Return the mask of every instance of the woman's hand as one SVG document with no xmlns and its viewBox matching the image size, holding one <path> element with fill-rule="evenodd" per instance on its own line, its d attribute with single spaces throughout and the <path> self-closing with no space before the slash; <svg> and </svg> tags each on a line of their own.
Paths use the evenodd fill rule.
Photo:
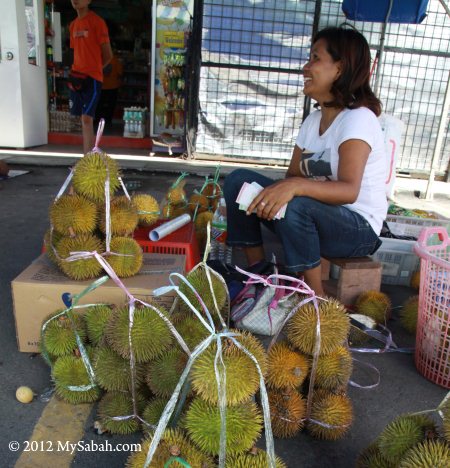
<svg viewBox="0 0 450 468">
<path fill-rule="evenodd" d="M 300 194 L 300 187 L 302 178 L 298 177 L 291 177 L 287 179 L 280 180 L 262 190 L 254 199 L 247 209 L 247 215 L 251 214 L 255 209 L 258 217 L 263 219 L 272 220 L 281 207 L 291 201 L 294 196 Z"/>
</svg>

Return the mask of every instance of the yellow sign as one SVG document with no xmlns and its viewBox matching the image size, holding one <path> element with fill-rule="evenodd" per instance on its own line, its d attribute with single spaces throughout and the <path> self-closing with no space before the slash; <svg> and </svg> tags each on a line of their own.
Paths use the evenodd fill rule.
<svg viewBox="0 0 450 468">
<path fill-rule="evenodd" d="M 174 48 L 184 48 L 185 46 L 185 33 L 182 31 L 164 31 L 163 34 L 163 47 Z"/>
</svg>

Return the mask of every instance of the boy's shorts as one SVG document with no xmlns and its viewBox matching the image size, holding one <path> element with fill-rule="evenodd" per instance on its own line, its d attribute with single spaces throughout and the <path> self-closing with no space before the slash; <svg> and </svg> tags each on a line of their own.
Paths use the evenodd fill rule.
<svg viewBox="0 0 450 468">
<path fill-rule="evenodd" d="M 69 106 L 71 115 L 75 116 L 88 115 L 94 118 L 97 105 L 100 98 L 102 83 L 90 77 L 87 77 L 81 90 L 75 91 L 70 89 L 70 95 Z"/>
</svg>

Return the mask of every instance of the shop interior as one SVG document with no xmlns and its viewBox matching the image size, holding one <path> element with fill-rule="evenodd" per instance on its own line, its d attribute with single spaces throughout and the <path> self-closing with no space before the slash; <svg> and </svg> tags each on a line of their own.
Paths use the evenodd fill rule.
<svg viewBox="0 0 450 468">
<path fill-rule="evenodd" d="M 148 137 L 148 111 L 150 100 L 151 25 L 151 0 L 96 0 L 90 6 L 91 10 L 97 13 L 107 22 L 112 48 L 117 62 L 114 68 L 114 75 L 120 74 L 119 80 L 113 79 L 108 86 L 104 83 L 104 91 L 99 103 L 97 115 L 106 119 L 104 135 L 123 137 L 125 129 L 124 114 L 130 108 L 138 108 L 137 112 L 142 115 L 144 124 L 133 136 L 138 139 Z M 69 24 L 76 16 L 76 12 L 68 0 L 47 0 L 45 5 L 46 11 L 46 31 L 50 133 L 72 134 L 81 132 L 79 119 L 72 118 L 69 113 L 69 91 L 66 80 L 71 64 L 71 56 L 69 44 Z M 62 61 L 55 62 L 51 44 L 52 28 L 51 21 L 53 11 L 59 13 L 61 22 Z"/>
</svg>

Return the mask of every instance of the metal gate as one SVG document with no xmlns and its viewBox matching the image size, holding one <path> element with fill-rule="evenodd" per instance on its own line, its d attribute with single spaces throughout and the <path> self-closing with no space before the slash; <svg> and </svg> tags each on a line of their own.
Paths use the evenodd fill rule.
<svg viewBox="0 0 450 468">
<path fill-rule="evenodd" d="M 198 106 L 195 154 L 198 158 L 206 157 L 219 160 L 237 159 L 287 165 L 301 121 L 310 112 L 310 101 L 303 96 L 303 80 L 301 68 L 308 59 L 312 32 L 329 25 L 337 25 L 347 22 L 363 33 L 370 44 L 374 61 L 380 45 L 382 23 L 347 21 L 341 10 L 341 1 L 285 0 L 269 1 L 203 0 L 202 5 L 201 63 L 199 75 Z M 450 70 L 450 18 L 439 0 L 430 0 L 426 19 L 419 25 L 389 23 L 386 28 L 383 60 L 380 64 L 379 94 L 385 112 L 401 119 L 405 125 L 396 171 L 417 174 L 429 174 L 433 166 L 437 175 L 443 176 L 449 172 L 450 148 L 449 115 L 444 116 L 444 133 L 441 149 L 434 155 L 439 127 Z"/>
</svg>

